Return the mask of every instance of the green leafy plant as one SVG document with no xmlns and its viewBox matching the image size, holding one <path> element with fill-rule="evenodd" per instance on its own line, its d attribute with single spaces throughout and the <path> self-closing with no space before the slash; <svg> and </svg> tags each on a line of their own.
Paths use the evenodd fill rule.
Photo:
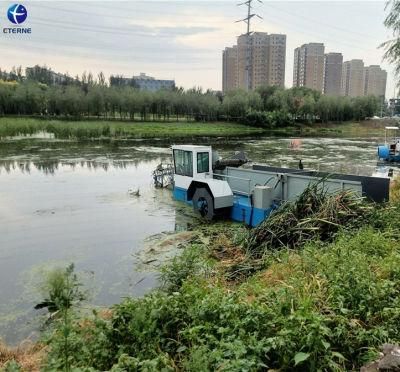
<svg viewBox="0 0 400 372">
<path fill-rule="evenodd" d="M 87 298 L 86 294 L 82 289 L 82 285 L 79 280 L 77 275 L 74 271 L 74 264 L 70 264 L 66 269 L 56 269 L 49 272 L 46 277 L 42 289 L 45 293 L 45 297 L 43 301 L 36 305 L 35 309 L 47 308 L 55 322 L 56 330 L 56 334 L 58 333 L 60 337 L 50 338 L 50 342 L 57 340 L 53 345 L 62 357 L 58 359 L 57 367 L 65 371 L 70 371 L 72 354 L 78 352 L 77 343 L 73 341 L 74 335 L 73 323 L 72 319 L 73 315 L 72 312 L 74 307 Z"/>
<path fill-rule="evenodd" d="M 22 371 L 21 367 L 20 366 L 16 361 L 12 360 L 6 364 L 2 370 L 2 371 L 7 372 L 18 372 Z"/>
<path fill-rule="evenodd" d="M 68 310 L 74 305 L 86 299 L 88 295 L 82 289 L 82 285 L 79 280 L 78 277 L 74 271 L 74 264 L 70 264 L 66 269 L 56 269 L 48 273 L 41 290 L 45 293 L 45 299 L 35 306 L 35 309 L 47 308 L 51 314 L 63 310 Z"/>
<path fill-rule="evenodd" d="M 163 285 L 163 288 L 171 292 L 179 290 L 183 283 L 190 277 L 204 275 L 206 275 L 209 270 L 208 264 L 204 258 L 204 248 L 200 245 L 192 245 L 186 248 L 182 253 L 173 258 L 169 264 L 162 267 L 160 271 L 160 278 Z"/>
</svg>

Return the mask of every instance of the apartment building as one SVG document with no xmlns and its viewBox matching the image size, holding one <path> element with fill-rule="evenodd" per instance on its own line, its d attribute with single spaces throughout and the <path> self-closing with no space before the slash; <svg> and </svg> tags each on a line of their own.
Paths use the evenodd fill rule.
<svg viewBox="0 0 400 372">
<path fill-rule="evenodd" d="M 364 62 L 359 59 L 352 59 L 354 60 L 344 62 L 343 65 L 342 72 L 341 95 L 346 96 L 353 97 L 364 96 Z"/>
<path fill-rule="evenodd" d="M 242 35 L 238 37 L 237 45 L 232 48 L 226 48 L 223 52 L 223 91 L 226 92 L 234 87 L 253 90 L 264 85 L 271 85 L 284 87 L 285 77 L 286 47 L 286 35 L 278 34 L 271 34 L 260 32 L 256 32 L 250 35 Z M 236 65 L 233 60 L 236 54 Z"/>
<path fill-rule="evenodd" d="M 237 71 L 238 67 L 238 50 L 236 45 L 232 47 L 227 47 L 223 52 L 223 79 L 222 88 L 223 92 L 227 92 L 236 89 L 238 86 L 238 75 Z"/>
<path fill-rule="evenodd" d="M 372 65 L 364 68 L 364 95 L 373 95 L 380 98 L 383 102 L 385 100 L 386 90 L 387 76 L 387 72 L 378 65 Z"/>
<path fill-rule="evenodd" d="M 342 73 L 343 65 L 343 55 L 340 53 L 325 53 L 324 70 L 324 82 L 323 91 L 324 95 L 339 96 L 341 93 Z"/>
<path fill-rule="evenodd" d="M 295 49 L 294 56 L 293 87 L 307 87 L 318 91 L 323 92 L 324 80 L 324 74 L 325 48 L 323 43 L 309 43 Z"/>
</svg>

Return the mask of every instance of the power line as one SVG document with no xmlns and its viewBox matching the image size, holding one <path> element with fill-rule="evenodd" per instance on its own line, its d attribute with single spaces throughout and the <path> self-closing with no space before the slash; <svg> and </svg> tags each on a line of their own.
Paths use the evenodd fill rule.
<svg viewBox="0 0 400 372">
<path fill-rule="evenodd" d="M 63 50 L 67 47 L 70 48 L 69 53 L 77 56 L 86 57 L 100 57 L 106 60 L 114 61 L 116 55 L 120 58 L 130 60 L 134 57 L 141 63 L 145 63 L 147 59 L 140 58 L 140 56 L 136 50 L 123 49 L 116 47 L 112 49 L 100 48 L 90 48 L 90 42 L 78 46 L 74 43 L 69 43 L 62 40 L 56 40 L 45 37 L 39 37 L 35 36 L 35 42 L 29 41 L 29 45 L 21 44 L 15 44 L 12 39 L 4 39 L 0 40 L 0 46 L 12 46 L 16 50 L 21 50 L 29 52 L 31 50 L 35 50 L 45 52 L 49 51 L 48 44 L 53 41 L 57 44 L 53 46 L 51 51 L 53 54 Z M 167 63 L 175 63 L 176 65 L 177 55 L 179 60 L 187 54 L 185 50 L 176 51 L 162 54 L 163 58 L 160 61 Z M 155 51 L 153 47 L 149 46 L 150 47 L 141 47 L 140 51 L 144 53 Z M 205 56 L 205 59 L 210 53 L 206 51 L 198 51 L 197 55 Z M 204 63 L 201 61 L 196 61 L 192 60 L 190 65 L 200 65 Z M 114 57 L 110 54 L 110 50 L 113 53 Z M 182 64 L 187 64 L 187 62 L 182 62 Z M 110 58 L 104 58 L 108 56 Z"/>
<path fill-rule="evenodd" d="M 81 10 L 71 9 L 60 7 L 59 8 L 41 4 L 31 3 L 34 4 L 34 8 L 41 9 L 50 10 L 58 12 L 64 12 L 68 13 L 94 17 L 99 18 L 108 18 L 115 19 L 117 15 L 111 13 L 115 8 L 109 9 L 111 8 L 101 7 L 96 4 L 96 9 L 102 8 L 109 11 L 107 13 L 103 13 L 88 11 Z M 190 14 L 182 12 L 169 12 L 164 10 L 155 12 L 154 10 L 144 9 L 135 9 L 130 12 L 125 10 L 123 15 L 118 14 L 118 20 L 123 20 L 132 21 L 133 17 L 138 15 L 138 13 L 152 15 L 150 16 L 159 15 L 163 16 L 167 15 L 171 16 L 188 17 L 193 17 L 193 14 Z M 131 16 L 127 14 L 132 14 Z"/>
<path fill-rule="evenodd" d="M 61 23 L 56 21 L 44 19 L 38 17 L 30 23 L 36 24 L 50 27 L 57 27 L 57 29 L 62 29 L 80 31 L 84 31 L 97 33 L 112 34 L 131 36 L 155 37 L 149 33 L 141 32 L 136 31 L 138 30 L 116 28 L 99 26 L 82 25 L 78 23 L 70 22 L 63 22 Z M 156 37 L 168 37 L 161 34 Z"/>
<path fill-rule="evenodd" d="M 358 32 L 353 30 L 351 31 L 347 29 L 339 27 L 319 21 L 313 18 L 298 15 L 282 9 L 273 5 L 269 4 L 269 6 L 279 12 L 285 13 L 293 17 L 296 17 L 297 21 L 300 18 L 306 21 L 310 21 L 324 25 L 326 27 L 347 33 L 346 39 L 348 40 L 348 35 L 351 34 L 355 36 L 366 38 L 370 38 L 373 36 Z M 74 14 L 78 14 L 94 16 L 99 17 L 109 17 L 114 18 L 114 15 L 110 14 L 103 14 L 97 13 L 87 12 L 80 10 L 61 8 L 57 8 L 45 5 L 39 4 L 41 5 L 35 5 L 35 7 L 40 8 L 57 11 L 66 12 Z M 133 30 L 126 30 L 118 29 L 100 25 L 94 26 L 83 25 L 83 30 L 87 30 L 87 28 L 90 28 L 90 31 L 98 30 L 101 32 L 108 29 L 112 31 L 113 30 L 118 31 L 122 33 L 137 32 Z M 126 20 L 132 20 L 132 17 L 122 15 L 117 18 L 119 19 Z M 154 12 L 140 9 L 139 12 L 144 13 L 154 14 Z M 167 13 L 173 15 L 182 16 L 182 13 Z M 243 19 L 236 22 L 247 22 L 247 17 Z M 73 23 L 69 23 L 72 25 L 82 26 L 81 24 Z M 247 1 L 243 3 L 237 5 L 247 5 Z M 253 14 L 251 18 L 258 15 Z M 259 15 L 258 18 L 263 19 Z M 358 40 L 353 40 L 358 43 Z M 163 35 L 158 35 L 159 37 Z M 187 14 L 184 16 L 188 16 Z"/>
<path fill-rule="evenodd" d="M 271 16 L 268 20 L 269 23 L 277 26 L 282 28 L 282 24 L 286 24 L 285 26 L 285 30 L 291 30 L 297 33 L 313 37 L 318 39 L 322 42 L 332 42 L 338 45 L 349 47 L 367 52 L 376 51 L 376 49 L 370 49 L 362 47 L 357 44 L 353 44 L 351 39 L 349 43 L 340 41 L 334 38 L 334 36 L 305 30 L 301 25 L 296 25 L 291 22 L 286 20 L 280 19 L 279 22 Z"/>
<path fill-rule="evenodd" d="M 374 36 L 362 33 L 352 30 L 351 31 L 347 29 L 328 24 L 324 22 L 317 20 L 313 18 L 307 17 L 297 14 L 292 13 L 286 10 L 284 10 L 269 3 L 269 7 L 270 7 L 278 11 L 289 15 L 296 18 L 297 20 L 300 18 L 305 19 L 303 20 L 309 21 L 323 25 L 324 27 L 328 27 L 345 33 L 348 34 L 358 35 L 364 38 L 370 38 Z"/>
</svg>

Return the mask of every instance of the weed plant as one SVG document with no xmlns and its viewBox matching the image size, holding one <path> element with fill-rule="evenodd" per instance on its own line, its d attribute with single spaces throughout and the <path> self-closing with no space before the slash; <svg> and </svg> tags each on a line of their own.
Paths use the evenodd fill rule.
<svg viewBox="0 0 400 372">
<path fill-rule="evenodd" d="M 61 370 L 68 371 L 72 370 L 73 359 L 73 355 L 79 352 L 74 341 L 74 328 L 73 321 L 76 317 L 74 312 L 79 304 L 87 298 L 86 292 L 82 290 L 82 285 L 79 280 L 77 275 L 74 271 L 74 265 L 70 264 L 65 270 L 59 269 L 55 269 L 49 272 L 45 278 L 42 288 L 45 294 L 45 299 L 35 306 L 35 309 L 47 308 L 50 314 L 50 319 L 53 323 L 57 337 L 51 339 L 55 341 L 53 347 L 57 347 L 60 357 L 58 360 L 56 368 Z"/>
<path fill-rule="evenodd" d="M 294 249 L 302 246 L 309 241 L 317 239 L 324 241 L 330 241 L 340 229 L 350 229 L 362 225 L 362 220 L 366 220 L 372 211 L 373 205 L 365 203 L 364 199 L 351 190 L 340 191 L 333 194 L 328 192 L 323 186 L 323 181 L 317 183 L 313 183 L 308 186 L 295 202 L 288 202 L 275 212 L 258 227 L 250 232 L 246 246 L 247 252 L 254 258 L 262 257 L 266 250 L 289 248 Z"/>
</svg>

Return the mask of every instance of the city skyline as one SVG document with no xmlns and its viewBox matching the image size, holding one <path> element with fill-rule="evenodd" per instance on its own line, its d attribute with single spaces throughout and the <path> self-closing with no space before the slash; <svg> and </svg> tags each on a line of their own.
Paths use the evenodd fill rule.
<svg viewBox="0 0 400 372">
<path fill-rule="evenodd" d="M 108 2 L 83 2 L 77 7 L 70 7 L 71 3 L 61 2 L 52 3 L 37 1 L 27 4 L 32 33 L 29 37 L 17 35 L 0 37 L 2 56 L 0 63 L 3 68 L 9 69 L 14 65 L 47 65 L 55 71 L 66 72 L 73 76 L 89 70 L 96 74 L 102 70 L 107 76 L 113 74 L 121 74 L 128 76 L 142 72 L 165 79 L 175 79 L 178 86 L 188 88 L 196 86 L 218 90 L 222 89 L 221 52 L 225 46 L 235 45 L 237 36 L 244 32 L 244 25 L 233 23 L 243 15 L 243 9 L 234 2 L 220 1 L 216 3 L 187 1 L 183 2 L 143 2 L 121 3 L 124 9 L 123 15 L 117 15 L 117 6 Z M 265 19 L 255 21 L 253 31 L 287 34 L 286 87 L 291 87 L 293 79 L 293 62 L 291 55 L 296 47 L 305 43 L 318 42 L 325 44 L 325 52 L 341 52 L 345 60 L 363 59 L 366 65 L 379 65 L 388 72 L 387 97 L 393 96 L 394 83 L 392 66 L 382 61 L 383 50 L 376 47 L 391 37 L 383 25 L 385 14 L 383 1 L 375 2 L 283 2 L 269 1 L 255 10 Z M 0 1 L 0 11 L 4 10 L 8 3 Z M 116 42 L 115 34 L 120 35 Z M 50 44 L 50 51 L 45 51 Z"/>
</svg>

